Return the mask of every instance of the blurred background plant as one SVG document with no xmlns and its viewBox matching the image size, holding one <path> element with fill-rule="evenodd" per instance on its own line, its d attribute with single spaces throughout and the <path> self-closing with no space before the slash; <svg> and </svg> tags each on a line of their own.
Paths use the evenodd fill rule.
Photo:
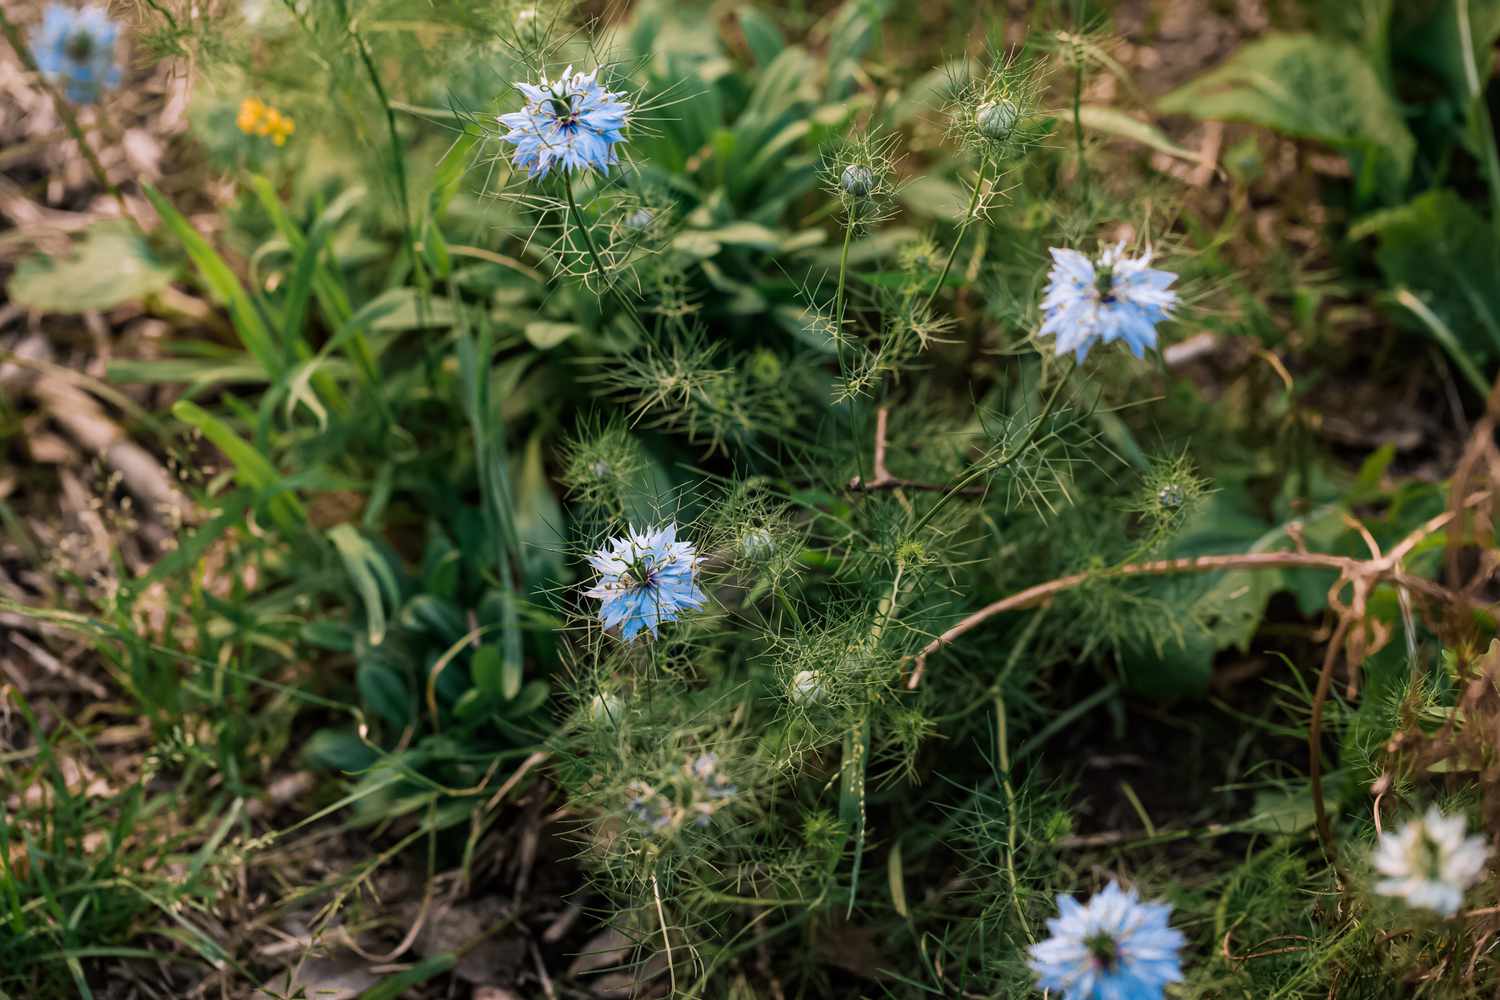
<svg viewBox="0 0 1500 1000">
<path fill-rule="evenodd" d="M 1187 942 L 1177 996 L 1492 996 L 1496 884 L 1486 876 L 1446 922 L 1374 893 L 1376 836 L 1438 804 L 1496 842 L 1492 548 L 1499 178 L 1490 112 L 1500 7 L 1491 2 L 951 4 L 610 5 L 412 0 L 147 1 L 108 7 L 35 3 L 3 15 L 0 358 L 0 663 L 5 672 L 0 837 L 0 994 L 12 996 L 753 996 L 1025 996 L 1056 893 L 1088 894 L 1116 878 L 1170 904 Z M 1054 246 L 1093 257 L 1119 242 L 1177 276 L 1178 306 L 1146 361 L 1106 343 L 1075 364 L 1037 331 Z M 536 179 L 513 167 L 497 116 L 521 106 L 515 83 L 555 78 L 571 64 L 634 106 L 617 167 Z M 695 549 L 706 605 L 629 644 L 600 628 L 588 556 L 628 531 L 670 525 Z"/>
</svg>

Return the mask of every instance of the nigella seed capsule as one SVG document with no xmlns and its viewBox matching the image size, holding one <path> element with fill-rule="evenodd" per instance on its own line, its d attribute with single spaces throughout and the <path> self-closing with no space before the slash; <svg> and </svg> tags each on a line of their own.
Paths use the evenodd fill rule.
<svg viewBox="0 0 1500 1000">
<path fill-rule="evenodd" d="M 976 125 L 981 135 L 992 140 L 1003 140 L 1009 137 L 1014 130 L 1019 118 L 1019 111 L 1014 102 L 1003 98 L 997 101 L 987 102 L 981 105 L 976 113 Z"/>
<path fill-rule="evenodd" d="M 843 169 L 840 180 L 840 186 L 849 195 L 856 198 L 863 198 L 869 196 L 875 188 L 875 176 L 869 168 L 861 164 L 850 164 Z"/>
</svg>

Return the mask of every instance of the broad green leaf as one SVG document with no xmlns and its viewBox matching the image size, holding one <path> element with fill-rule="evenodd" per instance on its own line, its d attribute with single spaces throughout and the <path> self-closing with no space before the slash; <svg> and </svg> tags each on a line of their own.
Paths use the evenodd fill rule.
<svg viewBox="0 0 1500 1000">
<path fill-rule="evenodd" d="M 342 622 L 326 621 L 305 622 L 298 631 L 299 638 L 304 642 L 322 649 L 338 652 L 352 652 L 355 647 L 354 635 L 350 627 Z"/>
<path fill-rule="evenodd" d="M 455 321 L 455 311 L 452 302 L 445 298 L 428 295 L 410 286 L 389 289 L 368 303 L 357 312 L 351 322 L 361 327 L 367 323 L 371 329 L 384 332 L 401 332 L 452 326 Z"/>
<path fill-rule="evenodd" d="M 393 726 L 404 727 L 413 719 L 413 700 L 405 682 L 397 671 L 380 659 L 368 658 L 357 668 L 356 682 L 362 702 L 378 716 Z"/>
<path fill-rule="evenodd" d="M 898 197 L 913 211 L 927 217 L 955 224 L 962 220 L 970 200 L 972 192 L 955 183 L 936 176 L 929 175 L 916 177 L 900 188 Z"/>
<path fill-rule="evenodd" d="M 1187 114 L 1203 119 L 1252 122 L 1293 136 L 1323 141 L 1350 155 L 1362 195 L 1398 200 L 1409 176 L 1416 142 L 1402 120 L 1400 108 L 1382 84 L 1380 76 L 1361 50 L 1351 43 L 1310 35 L 1270 35 L 1244 46 L 1225 63 L 1161 99 L 1157 106 L 1161 112 Z"/>
<path fill-rule="evenodd" d="M 378 550 L 350 524 L 340 524 L 326 532 L 339 554 L 366 612 L 366 624 L 369 641 L 372 646 L 379 646 L 384 640 L 387 624 L 386 604 L 388 596 L 397 589 L 393 574 Z"/>
<path fill-rule="evenodd" d="M 525 684 L 513 701 L 504 707 L 504 714 L 511 718 L 521 718 L 534 712 L 546 704 L 551 689 L 545 681 L 533 680 Z"/>
<path fill-rule="evenodd" d="M 474 653 L 470 664 L 471 678 L 476 689 L 485 694 L 495 697 L 501 697 L 504 683 L 502 651 L 499 646 L 492 644 L 485 644 Z"/>
<path fill-rule="evenodd" d="M 895 100 L 890 113 L 892 124 L 898 126 L 903 125 L 923 115 L 939 111 L 954 92 L 956 86 L 960 86 L 970 78 L 973 72 L 970 63 L 964 59 L 953 59 L 930 70 L 913 83 L 906 86 L 900 97 Z"/>
<path fill-rule="evenodd" d="M 583 328 L 575 323 L 537 320 L 527 323 L 524 328 L 524 334 L 528 342 L 540 350 L 547 350 L 582 332 Z"/>
<path fill-rule="evenodd" d="M 1286 789 L 1268 789 L 1256 793 L 1251 815 L 1241 822 L 1240 826 L 1248 830 L 1272 834 L 1295 834 L 1311 827 L 1315 821 L 1316 813 L 1310 789 L 1306 784 Z"/>
<path fill-rule="evenodd" d="M 531 436 L 527 443 L 522 463 L 514 484 L 515 498 L 513 515 L 527 577 L 532 580 L 557 579 L 563 571 L 563 555 L 568 546 L 564 525 L 563 509 L 557 499 L 546 471 L 546 457 L 543 447 L 543 435 L 539 433 Z"/>
<path fill-rule="evenodd" d="M 760 250 L 775 250 L 782 240 L 777 233 L 769 228 L 752 222 L 742 221 L 694 234 L 718 244 L 747 247 Z"/>
<path fill-rule="evenodd" d="M 1461 108 L 1468 104 L 1471 92 L 1461 39 L 1458 3 L 1467 2 L 1474 72 L 1481 85 L 1491 76 L 1492 48 L 1500 33 L 1500 0 L 1427 0 L 1421 3 L 1397 2 L 1389 43 L 1395 60 L 1413 62 L 1427 69 L 1442 82 L 1453 105 Z"/>
<path fill-rule="evenodd" d="M 780 31 L 772 20 L 757 8 L 751 7 L 743 7 L 737 13 L 739 23 L 747 45 L 758 64 L 765 66 L 771 63 L 785 47 L 785 41 Z"/>
<path fill-rule="evenodd" d="M 1454 335 L 1463 349 L 1480 360 L 1500 359 L 1500 282 L 1497 278 L 1500 253 L 1492 228 L 1468 203 L 1450 189 L 1433 189 L 1407 204 L 1366 217 L 1349 230 L 1352 239 L 1377 237 L 1376 261 L 1390 286 L 1410 289 Z"/>
<path fill-rule="evenodd" d="M 806 51 L 795 45 L 783 50 L 770 65 L 758 77 L 745 110 L 746 115 L 757 114 L 776 115 L 800 100 L 812 101 L 816 96 L 813 82 L 818 76 L 816 63 Z"/>
<path fill-rule="evenodd" d="M 900 916 L 909 920 L 910 916 L 904 885 L 904 867 L 901 846 L 897 841 L 888 853 L 887 866 L 888 883 L 893 907 Z"/>
<path fill-rule="evenodd" d="M 374 764 L 378 756 L 376 751 L 359 739 L 358 735 L 351 730 L 322 729 L 316 732 L 304 747 L 303 754 L 315 764 L 336 770 L 348 772 L 358 772 L 365 771 Z"/>
<path fill-rule="evenodd" d="M 1199 154 L 1175 143 L 1152 123 L 1139 120 L 1116 108 L 1098 105 L 1085 105 L 1080 108 L 1080 120 L 1086 129 L 1104 133 L 1131 140 L 1171 156 L 1191 162 L 1200 162 Z"/>
<path fill-rule="evenodd" d="M 889 5 L 884 3 L 872 3 L 867 0 L 846 0 L 833 17 L 826 57 L 828 72 L 828 90 L 830 97 L 842 97 L 857 87 L 860 71 L 858 62 L 873 46 L 879 34 L 880 26 L 878 19 L 888 13 Z"/>
<path fill-rule="evenodd" d="M 174 270 L 159 259 L 136 230 L 123 222 L 109 221 L 93 225 L 68 254 L 56 258 L 36 253 L 19 261 L 5 289 L 10 299 L 17 304 L 40 312 L 68 314 L 110 309 L 127 302 L 141 300 L 169 286 Z"/>
<path fill-rule="evenodd" d="M 431 634 L 447 644 L 458 641 L 468 630 L 462 611 L 455 604 L 431 594 L 418 594 L 407 601 L 400 611 L 399 619 L 402 626 Z"/>
</svg>

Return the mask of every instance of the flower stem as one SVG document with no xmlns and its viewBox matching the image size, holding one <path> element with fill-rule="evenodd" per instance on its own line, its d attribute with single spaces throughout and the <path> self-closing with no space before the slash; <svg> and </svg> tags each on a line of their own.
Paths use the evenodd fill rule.
<svg viewBox="0 0 1500 1000">
<path fill-rule="evenodd" d="M 1081 118 L 1081 102 L 1084 79 L 1084 70 L 1082 52 L 1075 53 L 1075 75 L 1073 97 L 1073 122 L 1075 134 L 1079 181 L 1087 190 L 1088 174 L 1085 153 L 1084 134 Z"/>
<path fill-rule="evenodd" d="M 856 226 L 855 210 L 851 209 L 850 217 L 845 226 L 845 232 L 840 257 L 839 270 L 837 282 L 835 308 L 835 322 L 837 330 L 842 334 L 844 317 L 844 304 L 846 287 L 848 258 L 853 232 Z"/>
<path fill-rule="evenodd" d="M 983 161 L 974 183 L 970 201 L 937 281 L 929 293 L 923 309 L 931 307 L 937 295 L 941 290 L 951 269 L 959 247 L 966 232 L 976 216 L 976 210 L 979 203 L 981 191 L 987 176 L 989 161 Z"/>
<path fill-rule="evenodd" d="M 913 529 L 913 534 L 925 527 L 945 504 L 982 476 L 993 473 L 1013 461 L 1034 442 L 1058 401 L 1071 373 L 1071 367 L 1061 378 L 1045 402 L 1042 409 L 1032 423 L 1025 438 L 1002 455 L 993 463 L 980 462 L 942 494 L 934 504 L 923 514 Z"/>
<path fill-rule="evenodd" d="M 1018 877 L 1014 861 L 1017 850 L 1017 818 L 1016 797 L 1011 777 L 1011 766 L 1008 746 L 1007 713 L 1003 695 L 997 692 L 994 698 L 997 730 L 997 746 L 1008 817 L 1006 837 L 1007 841 L 1006 866 L 1011 893 L 1011 901 L 1024 933 L 1030 941 L 1035 939 L 1020 898 Z"/>
<path fill-rule="evenodd" d="M 564 171 L 564 187 L 570 214 L 576 227 L 579 232 L 592 263 L 604 284 L 605 294 L 614 301 L 617 307 L 628 316 L 643 337 L 648 337 L 649 333 L 633 307 L 618 290 L 613 281 L 595 244 L 590 230 L 584 220 L 574 193 L 572 173 Z"/>
<path fill-rule="evenodd" d="M 1500 153 L 1497 149 L 1494 128 L 1485 99 L 1484 83 L 1480 80 L 1474 54 L 1474 44 L 1468 2 L 1455 3 L 1461 58 L 1470 104 L 1470 113 L 1479 136 L 1491 205 L 1491 222 L 1496 234 L 1496 244 L 1500 247 Z"/>
<path fill-rule="evenodd" d="M 409 187 L 404 160 L 404 147 L 399 135 L 395 114 L 364 38 L 357 31 L 347 9 L 346 0 L 338 0 L 341 15 L 377 99 L 384 113 L 390 144 L 390 156 L 402 217 L 403 240 L 419 283 L 425 286 L 425 272 L 417 249 L 409 193 Z"/>
</svg>

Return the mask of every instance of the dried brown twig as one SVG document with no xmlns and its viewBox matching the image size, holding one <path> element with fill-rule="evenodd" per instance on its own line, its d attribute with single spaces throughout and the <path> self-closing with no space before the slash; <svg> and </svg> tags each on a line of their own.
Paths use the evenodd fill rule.
<svg viewBox="0 0 1500 1000">
<path fill-rule="evenodd" d="M 890 474 L 886 464 L 887 445 L 888 407 L 880 407 L 877 412 L 872 476 L 867 479 L 855 475 L 848 484 L 849 489 L 859 492 L 870 492 L 884 490 L 910 490 L 932 492 L 947 492 L 950 488 L 949 484 L 923 482 L 895 477 Z M 983 495 L 987 489 L 982 484 L 962 487 L 954 492 L 962 495 Z"/>
<path fill-rule="evenodd" d="M 1386 556 L 1367 560 L 1308 551 L 1289 551 L 1217 555 L 1143 562 L 1079 572 L 1042 583 L 1008 596 L 975 611 L 933 639 L 915 655 L 913 668 L 907 680 L 908 689 L 917 689 L 924 675 L 927 657 L 996 615 L 1041 604 L 1058 594 L 1098 580 L 1183 573 L 1244 569 L 1319 568 L 1337 570 L 1341 574 L 1333 589 L 1337 593 L 1347 584 L 1355 584 L 1357 593 L 1352 603 L 1362 610 L 1371 586 L 1388 581 L 1442 601 L 1456 601 L 1459 597 L 1438 583 L 1403 572 L 1398 562 L 1424 538 L 1443 527 L 1456 515 L 1450 510 L 1430 520 Z M 1475 505 L 1489 498 L 1488 491 L 1472 495 L 1464 507 Z"/>
</svg>

